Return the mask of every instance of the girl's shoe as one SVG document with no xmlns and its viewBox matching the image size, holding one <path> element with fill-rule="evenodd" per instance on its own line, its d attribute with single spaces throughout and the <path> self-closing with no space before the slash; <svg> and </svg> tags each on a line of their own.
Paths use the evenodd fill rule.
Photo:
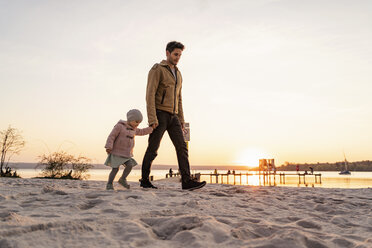
<svg viewBox="0 0 372 248">
<path fill-rule="evenodd" d="M 120 178 L 118 181 L 119 184 L 128 189 L 130 189 L 130 185 L 128 184 L 126 179 Z"/>
<path fill-rule="evenodd" d="M 112 183 L 107 183 L 106 188 L 106 190 L 114 190 L 113 185 Z"/>
</svg>

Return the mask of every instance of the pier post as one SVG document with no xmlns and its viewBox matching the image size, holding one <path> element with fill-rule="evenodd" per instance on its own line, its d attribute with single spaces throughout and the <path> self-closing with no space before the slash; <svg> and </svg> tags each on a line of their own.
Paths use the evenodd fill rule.
<svg viewBox="0 0 372 248">
<path fill-rule="evenodd" d="M 269 178 L 270 176 L 269 180 L 269 184 L 271 187 L 272 182 L 273 178 L 272 180 L 272 175 L 270 171 L 269 174 Z"/>
<path fill-rule="evenodd" d="M 259 171 L 259 185 L 261 185 L 261 171 Z"/>
</svg>

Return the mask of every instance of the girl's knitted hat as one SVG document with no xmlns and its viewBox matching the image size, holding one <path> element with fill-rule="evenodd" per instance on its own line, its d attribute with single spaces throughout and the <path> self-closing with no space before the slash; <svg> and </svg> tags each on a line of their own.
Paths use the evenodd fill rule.
<svg viewBox="0 0 372 248">
<path fill-rule="evenodd" d="M 131 109 L 133 110 L 128 111 L 127 116 L 127 121 L 135 121 L 142 122 L 143 118 L 143 117 L 140 111 L 136 109 Z"/>
</svg>

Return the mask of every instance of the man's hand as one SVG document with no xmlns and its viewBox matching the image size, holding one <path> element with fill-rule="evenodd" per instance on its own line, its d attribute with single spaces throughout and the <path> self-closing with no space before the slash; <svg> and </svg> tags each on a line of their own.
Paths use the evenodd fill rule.
<svg viewBox="0 0 372 248">
<path fill-rule="evenodd" d="M 183 123 L 181 123 L 181 127 L 184 134 L 185 132 L 185 124 Z"/>
<path fill-rule="evenodd" d="M 107 154 L 110 154 L 112 150 L 107 148 L 106 150 Z"/>
<path fill-rule="evenodd" d="M 156 129 L 156 127 L 160 124 L 157 123 L 155 123 L 150 126 L 154 129 Z"/>
</svg>

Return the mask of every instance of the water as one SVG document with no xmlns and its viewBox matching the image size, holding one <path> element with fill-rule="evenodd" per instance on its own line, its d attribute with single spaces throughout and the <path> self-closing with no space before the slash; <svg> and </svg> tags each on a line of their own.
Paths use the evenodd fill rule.
<svg viewBox="0 0 372 248">
<path fill-rule="evenodd" d="M 301 184 L 297 175 L 289 176 L 285 176 L 285 183 L 279 181 L 279 174 L 276 175 L 274 181 L 274 176 L 264 181 L 262 176 L 254 175 L 246 176 L 246 173 L 253 174 L 256 172 L 252 172 L 243 170 L 236 170 L 235 180 L 233 175 L 228 175 L 228 184 L 259 186 L 257 185 L 275 186 L 308 187 L 344 188 L 365 188 L 372 187 L 372 172 L 351 172 L 351 175 L 339 175 L 338 172 L 314 172 L 322 174 L 321 183 L 315 183 L 314 176 L 310 175 L 306 176 L 305 184 L 301 177 Z M 110 169 L 91 169 L 88 174 L 90 174 L 89 180 L 94 180 L 105 181 L 107 180 Z M 17 173 L 21 175 L 22 178 L 28 178 L 40 176 L 41 169 L 17 169 Z M 192 170 L 193 173 L 209 174 L 206 176 L 201 176 L 201 180 L 207 181 L 207 183 L 216 183 L 216 176 L 208 176 L 215 170 Z M 154 177 L 154 180 L 163 179 L 168 172 L 168 170 L 153 169 L 150 174 Z M 133 169 L 131 173 L 128 177 L 128 181 L 138 182 L 141 176 L 141 169 Z M 218 173 L 226 174 L 228 170 L 218 170 Z M 227 184 L 227 177 L 223 176 L 223 183 Z M 122 168 L 116 177 L 117 181 L 122 171 Z M 221 183 L 221 175 L 218 179 L 218 183 Z M 283 172 L 289 174 L 293 174 L 296 172 Z M 242 176 L 236 176 L 242 172 Z"/>
</svg>

